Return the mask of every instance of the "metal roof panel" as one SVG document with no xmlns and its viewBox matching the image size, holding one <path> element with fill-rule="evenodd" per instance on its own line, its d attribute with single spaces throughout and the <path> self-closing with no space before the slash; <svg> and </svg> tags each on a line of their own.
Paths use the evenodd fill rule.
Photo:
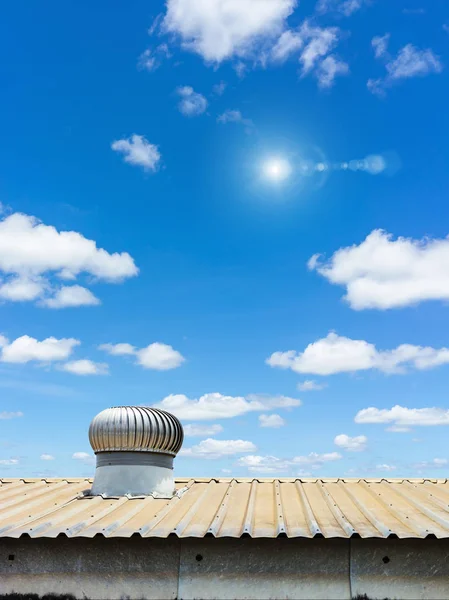
<svg viewBox="0 0 449 600">
<path fill-rule="evenodd" d="M 444 479 L 361 479 L 225 478 L 178 479 L 176 483 L 177 493 L 171 500 L 148 497 L 130 498 L 126 497 L 106 498 L 82 494 L 91 487 L 92 480 L 79 478 L 59 479 L 0 479 L 0 537 L 19 537 L 26 534 L 32 537 L 55 537 L 61 534 L 71 537 L 92 537 L 98 534 L 108 537 L 129 537 L 135 533 L 145 537 L 167 537 L 172 534 L 181 537 L 240 537 L 244 535 L 273 538 L 281 535 L 310 538 L 319 535 L 328 538 L 346 538 L 356 535 L 365 538 L 385 538 L 392 534 L 402 538 L 449 537 L 449 481 Z"/>
</svg>

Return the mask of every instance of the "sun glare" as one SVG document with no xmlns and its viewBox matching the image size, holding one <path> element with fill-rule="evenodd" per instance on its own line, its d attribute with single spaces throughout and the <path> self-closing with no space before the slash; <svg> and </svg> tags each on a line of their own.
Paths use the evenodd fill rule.
<svg viewBox="0 0 449 600">
<path fill-rule="evenodd" d="M 273 181 L 281 181 L 287 179 L 291 172 L 291 165 L 287 160 L 283 159 L 275 158 L 277 159 L 270 159 L 265 162 L 263 166 L 263 170 L 265 177 Z"/>
</svg>

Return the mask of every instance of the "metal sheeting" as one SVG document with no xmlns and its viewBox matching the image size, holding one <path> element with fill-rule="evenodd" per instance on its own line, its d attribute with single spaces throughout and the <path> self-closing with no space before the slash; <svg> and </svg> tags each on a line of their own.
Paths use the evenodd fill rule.
<svg viewBox="0 0 449 600">
<path fill-rule="evenodd" d="M 159 409 L 140 406 L 120 406 L 106 409 L 102 411 L 93 418 L 89 428 L 89 437 L 90 443 L 95 453 L 120 451 L 121 452 L 147 452 L 164 453 L 175 456 L 181 448 L 184 436 L 182 426 L 179 420 L 172 414 Z"/>
<path fill-rule="evenodd" d="M 129 537 L 135 533 L 145 537 L 166 537 L 172 534 L 182 537 L 240 537 L 245 534 L 255 538 L 272 538 L 281 535 L 310 538 L 318 535 L 327 538 L 348 538 L 355 535 L 365 538 L 385 538 L 393 534 L 401 538 L 424 538 L 429 535 L 449 539 L 449 480 L 409 479 L 203 479 L 178 479 L 175 484 L 180 493 L 170 500 L 149 497 L 129 498 L 108 498 L 81 495 L 91 487 L 92 479 L 2 479 L 0 486 L 0 537 L 19 537 L 25 534 L 35 537 L 55 537 L 61 534 L 71 537 L 92 537 L 98 534 L 108 537 Z"/>
</svg>

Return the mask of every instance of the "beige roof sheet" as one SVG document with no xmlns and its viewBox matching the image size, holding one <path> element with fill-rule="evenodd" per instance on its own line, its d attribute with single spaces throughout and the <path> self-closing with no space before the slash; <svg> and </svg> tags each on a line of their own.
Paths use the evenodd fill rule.
<svg viewBox="0 0 449 600">
<path fill-rule="evenodd" d="M 135 533 L 145 537 L 166 537 L 173 534 L 182 537 L 240 537 L 244 535 L 273 538 L 281 535 L 310 538 L 316 536 L 347 538 L 353 536 L 384 538 L 393 535 L 403 538 L 424 538 L 430 534 L 442 539 L 449 537 L 449 481 L 445 479 L 284 479 L 177 479 L 176 484 L 178 494 L 170 500 L 150 497 L 128 498 L 106 498 L 82 494 L 91 487 L 92 480 L 79 478 L 57 479 L 26 479 L 0 479 L 0 536 L 17 538 L 26 534 L 32 537 L 55 537 L 61 534 L 71 537 L 92 537 L 98 534 L 108 537 L 129 537 Z"/>
</svg>

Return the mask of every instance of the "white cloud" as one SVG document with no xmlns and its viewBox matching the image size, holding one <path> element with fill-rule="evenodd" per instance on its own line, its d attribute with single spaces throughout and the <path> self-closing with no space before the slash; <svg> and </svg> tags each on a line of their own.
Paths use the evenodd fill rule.
<svg viewBox="0 0 449 600">
<path fill-rule="evenodd" d="M 191 86 L 182 86 L 177 89 L 177 93 L 181 98 L 178 104 L 178 107 L 181 113 L 190 117 L 200 115 L 206 111 L 208 104 L 207 99 L 202 94 L 195 92 Z"/>
<path fill-rule="evenodd" d="M 0 298 L 9 301 L 16 302 L 31 301 L 36 299 L 43 295 L 46 287 L 43 279 L 39 277 L 31 278 L 24 276 L 13 276 L 0 286 Z"/>
<path fill-rule="evenodd" d="M 276 414 L 267 415 L 263 414 L 259 416 L 259 423 L 261 427 L 270 428 L 278 428 L 284 426 L 286 423 L 284 419 L 280 415 Z"/>
<path fill-rule="evenodd" d="M 75 452 L 74 454 L 73 452 L 72 458 L 78 460 L 85 460 L 91 458 L 91 455 L 85 452 Z"/>
<path fill-rule="evenodd" d="M 10 343 L 2 344 L 0 359 L 2 362 L 13 363 L 27 363 L 31 361 L 46 362 L 66 360 L 71 354 L 76 346 L 80 344 L 79 340 L 72 338 L 65 338 L 59 339 L 52 337 L 47 338 L 42 341 L 40 341 L 27 335 L 23 335 Z"/>
<path fill-rule="evenodd" d="M 101 344 L 98 348 L 108 353 L 108 354 L 117 356 L 122 355 L 132 355 L 136 357 L 136 364 L 148 369 L 161 370 L 169 370 L 179 367 L 186 360 L 181 354 L 171 346 L 163 343 L 155 342 L 142 349 L 137 348 L 128 343 L 110 344 L 112 343 Z"/>
<path fill-rule="evenodd" d="M 447 459 L 443 458 L 435 458 L 429 461 L 424 461 L 419 463 L 415 465 L 415 468 L 419 470 L 433 468 L 443 468 L 447 469 L 449 462 Z"/>
<path fill-rule="evenodd" d="M 282 459 L 272 456 L 267 456 L 249 455 L 238 459 L 237 463 L 239 466 L 247 468 L 247 470 L 251 472 L 268 473 L 273 473 L 288 472 L 291 467 L 291 461 Z"/>
<path fill-rule="evenodd" d="M 268 57 L 273 63 L 282 62 L 294 54 L 299 54 L 299 61 L 302 66 L 302 76 L 312 73 L 317 78 L 319 86 L 323 88 L 328 88 L 332 86 L 336 77 L 349 74 L 349 66 L 335 55 L 330 53 L 337 45 L 341 39 L 342 35 L 338 27 L 323 27 L 312 25 L 306 19 L 297 30 L 285 30 L 271 49 L 268 54 L 262 54 L 261 64 L 265 64 Z"/>
<path fill-rule="evenodd" d="M 329 55 L 319 63 L 316 73 L 320 88 L 328 88 L 332 86 L 336 77 L 349 74 L 349 65 L 333 55 Z"/>
<path fill-rule="evenodd" d="M 340 12 L 345 16 L 349 16 L 360 9 L 364 3 L 364 0 L 346 0 L 340 4 Z"/>
<path fill-rule="evenodd" d="M 298 406 L 302 403 L 298 400 L 289 397 L 279 396 L 250 395 L 246 397 L 225 396 L 219 393 L 210 393 L 202 396 L 198 399 L 190 399 L 186 396 L 182 394 L 166 396 L 160 403 L 153 405 L 156 407 L 171 412 L 183 420 L 213 420 L 227 418 L 231 418 L 255 411 L 260 412 L 277 408 L 290 408 Z"/>
<path fill-rule="evenodd" d="M 313 72 L 317 78 L 321 87 L 330 87 L 336 76 L 349 73 L 348 65 L 336 57 L 327 56 L 337 44 L 341 37 L 339 27 L 322 27 L 312 24 L 307 19 L 294 30 L 289 28 L 287 20 L 298 4 L 297 0 L 207 0 L 167 0 L 167 13 L 160 25 L 160 33 L 171 35 L 172 42 L 179 40 L 183 49 L 199 54 L 209 64 L 216 65 L 225 60 L 234 59 L 233 66 L 239 77 L 243 76 L 250 62 L 254 66 L 266 66 L 267 62 L 281 63 L 294 54 L 299 54 L 303 75 Z M 339 12 L 348 15 L 353 12 L 362 4 L 363 0 L 345 0 L 338 5 Z M 144 65 L 148 62 L 148 68 L 153 69 L 157 62 L 153 53 L 148 51 L 141 57 Z M 187 114 L 199 114 L 206 109 L 205 103 L 199 112 L 194 108 Z M 192 88 L 182 88 L 192 92 Z"/>
<path fill-rule="evenodd" d="M 223 81 L 222 81 L 213 86 L 213 93 L 218 96 L 224 95 L 223 94 L 226 89 L 227 85 L 227 83 Z"/>
<path fill-rule="evenodd" d="M 382 409 L 371 407 L 360 410 L 355 417 L 355 422 L 361 424 L 386 424 L 391 423 L 399 427 L 430 426 L 449 425 L 449 409 L 445 409 L 433 407 L 425 408 L 407 408 L 399 405 L 395 405 L 390 409 Z"/>
<path fill-rule="evenodd" d="M 123 343 L 113 344 L 107 343 L 105 344 L 101 344 L 98 349 L 106 352 L 112 355 L 120 356 L 121 355 L 134 355 L 136 352 L 136 348 L 128 343 Z"/>
<path fill-rule="evenodd" d="M 320 64 L 322 60 L 337 44 L 340 38 L 340 30 L 336 27 L 331 27 L 323 28 L 311 25 L 306 20 L 301 27 L 300 33 L 304 40 L 307 41 L 300 55 L 300 61 L 302 65 L 302 71 L 303 75 L 307 74 L 316 66 Z"/>
<path fill-rule="evenodd" d="M 315 254 L 311 256 L 309 260 L 307 262 L 307 267 L 309 270 L 313 270 L 317 269 L 320 265 L 320 260 L 322 256 L 321 254 L 317 253 L 315 253 Z"/>
<path fill-rule="evenodd" d="M 430 49 L 420 49 L 411 44 L 406 45 L 400 49 L 396 57 L 392 58 L 387 52 L 388 37 L 384 35 L 384 38 L 373 38 L 372 43 L 376 58 L 384 58 L 386 61 L 385 66 L 387 74 L 384 78 L 374 79 L 369 79 L 367 85 L 369 90 L 379 95 L 384 95 L 386 88 L 390 87 L 399 81 L 416 77 L 422 77 L 432 73 L 436 74 L 441 73 L 443 69 L 443 65 L 439 57 Z"/>
<path fill-rule="evenodd" d="M 95 463 L 95 457 L 86 452 L 76 452 L 72 454 L 72 459 L 78 460 L 83 462 L 84 463 L 89 465 Z"/>
<path fill-rule="evenodd" d="M 304 45 L 304 39 L 300 31 L 285 30 L 281 35 L 271 50 L 271 59 L 276 62 L 283 62 L 293 54 L 297 53 Z"/>
<path fill-rule="evenodd" d="M 376 36 L 372 38 L 371 44 L 376 58 L 380 58 L 386 55 L 388 47 L 390 36 L 389 32 L 382 36 Z"/>
<path fill-rule="evenodd" d="M 217 117 L 217 122 L 224 124 L 229 123 L 236 123 L 244 125 L 246 127 L 247 131 L 251 130 L 254 126 L 253 122 L 249 119 L 243 117 L 242 113 L 238 110 L 233 110 L 229 109 Z"/>
<path fill-rule="evenodd" d="M 289 459 L 282 459 L 272 456 L 265 456 L 251 455 L 240 458 L 237 464 L 240 466 L 245 467 L 251 472 L 271 473 L 288 472 L 297 472 L 298 467 L 306 467 L 311 471 L 322 468 L 325 463 L 333 462 L 342 458 L 340 454 L 336 452 L 321 454 L 311 452 L 308 456 L 299 456 Z"/>
<path fill-rule="evenodd" d="M 229 469 L 221 469 L 221 472 L 225 474 L 229 474 L 233 472 Z"/>
<path fill-rule="evenodd" d="M 354 13 L 361 9 L 363 5 L 368 3 L 367 0 L 318 0 L 316 8 L 319 13 L 324 13 L 332 11 L 337 12 L 347 17 L 351 16 Z"/>
<path fill-rule="evenodd" d="M 367 89 L 374 94 L 379 96 L 381 97 L 385 96 L 384 84 L 383 79 L 379 78 L 377 79 L 373 79 L 369 78 L 367 82 Z"/>
<path fill-rule="evenodd" d="M 206 0 L 168 0 L 166 14 L 162 23 L 162 31 L 178 35 L 184 48 L 200 55 L 207 62 L 219 63 L 229 58 L 254 56 L 265 44 L 275 41 L 286 27 L 286 19 L 293 11 L 297 4 L 297 0 Z"/>
<path fill-rule="evenodd" d="M 379 464 L 374 468 L 379 471 L 390 472 L 396 470 L 397 467 L 395 465 L 383 464 Z"/>
<path fill-rule="evenodd" d="M 191 423 L 193 424 L 187 424 L 183 426 L 185 437 L 202 437 L 215 435 L 223 431 L 223 427 L 218 424 L 202 425 L 204 424 Z"/>
<path fill-rule="evenodd" d="M 60 308 L 84 306 L 91 306 L 98 305 L 102 302 L 88 289 L 78 285 L 74 285 L 72 286 L 63 286 L 57 291 L 53 297 L 44 300 L 43 304 L 49 308 L 59 309 Z"/>
<path fill-rule="evenodd" d="M 389 427 L 388 428 L 387 426 L 386 431 L 396 433 L 406 433 L 410 431 L 410 428 L 408 427 L 398 426 L 394 425 Z"/>
<path fill-rule="evenodd" d="M 437 466 L 443 466 L 447 465 L 449 461 L 446 459 L 438 458 L 434 458 L 431 463 Z"/>
<path fill-rule="evenodd" d="M 386 64 L 386 68 L 388 73 L 388 77 L 390 81 L 420 76 L 424 76 L 430 73 L 440 73 L 443 68 L 439 58 L 435 55 L 431 49 L 422 50 L 415 47 L 411 44 L 408 44 L 400 49 L 396 58 Z"/>
<path fill-rule="evenodd" d="M 367 437 L 362 435 L 360 436 L 350 437 L 345 434 L 340 434 L 335 437 L 334 442 L 338 447 L 348 451 L 358 452 L 366 450 L 367 441 Z"/>
<path fill-rule="evenodd" d="M 131 256 L 127 252 L 110 254 L 106 250 L 97 247 L 95 242 L 74 231 L 59 231 L 55 228 L 44 224 L 34 217 L 18 213 L 14 213 L 0 218 L 0 276 L 0 298 L 10 301 L 28 301 L 39 300 L 38 305 L 45 306 L 61 304 L 64 298 L 72 298 L 71 306 L 75 305 L 73 298 L 78 299 L 78 304 L 94 304 L 95 295 L 80 286 L 60 287 L 55 279 L 75 279 L 83 273 L 90 275 L 99 280 L 116 283 L 138 274 L 138 270 Z"/>
<path fill-rule="evenodd" d="M 13 458 L 9 458 L 11 459 L 4 459 L 0 460 L 0 465 L 4 465 L 7 466 L 11 465 L 15 465 L 19 464 L 19 459 Z"/>
<path fill-rule="evenodd" d="M 139 70 L 143 70 L 152 71 L 158 68 L 159 63 L 156 57 L 153 53 L 151 49 L 147 49 L 139 56 L 137 65 Z"/>
<path fill-rule="evenodd" d="M 181 449 L 178 455 L 196 458 L 216 459 L 221 457 L 252 452 L 256 451 L 256 447 L 252 442 L 241 440 L 218 440 L 210 438 L 202 441 L 197 445 L 190 448 Z"/>
<path fill-rule="evenodd" d="M 276 408 L 286 408 L 286 409 L 299 406 L 301 405 L 301 401 L 299 399 L 295 399 L 288 396 L 278 395 L 273 396 L 266 394 L 251 394 L 246 397 L 249 402 L 255 407 L 259 406 L 261 410 L 270 410 Z M 255 410 L 259 410 L 259 408 L 254 408 Z"/>
<path fill-rule="evenodd" d="M 312 380 L 305 380 L 305 381 L 298 383 L 297 388 L 298 390 L 303 392 L 312 391 L 318 391 L 324 389 L 328 385 L 324 383 L 317 383 L 316 381 Z"/>
<path fill-rule="evenodd" d="M 56 458 L 52 455 L 44 453 L 40 457 L 41 460 L 48 461 L 54 460 Z"/>
<path fill-rule="evenodd" d="M 170 54 L 167 43 L 163 43 L 158 46 L 153 50 L 151 49 L 147 49 L 139 56 L 137 64 L 137 68 L 140 70 L 153 71 L 157 69 L 161 64 L 164 57 L 169 58 Z"/>
<path fill-rule="evenodd" d="M 407 367 L 423 370 L 449 363 L 449 348 L 438 349 L 407 344 L 403 344 L 392 350 L 379 351 L 373 344 L 363 340 L 355 340 L 330 332 L 326 337 L 308 345 L 302 353 L 292 350 L 284 352 L 275 352 L 265 361 L 269 366 L 284 369 L 290 369 L 298 373 L 326 376 L 344 372 L 352 372 L 375 369 L 387 373 L 404 373 Z"/>
<path fill-rule="evenodd" d="M 319 468 L 328 462 L 333 462 L 341 459 L 342 457 L 338 452 L 334 452 L 321 454 L 313 452 L 306 456 L 298 456 L 294 458 L 292 462 L 296 465 L 306 466 L 312 469 Z"/>
<path fill-rule="evenodd" d="M 185 360 L 183 356 L 169 345 L 161 343 L 155 342 L 145 348 L 141 349 L 136 352 L 137 359 L 137 363 L 143 367 L 148 369 L 161 370 L 169 370 L 179 367 Z"/>
<path fill-rule="evenodd" d="M 19 418 L 23 416 L 23 412 L 19 411 L 14 412 L 10 411 L 3 411 L 1 412 L 0 413 L 0 420 L 7 420 L 15 418 Z"/>
<path fill-rule="evenodd" d="M 147 32 L 149 36 L 153 36 L 157 30 L 160 25 L 161 21 L 163 17 L 162 13 L 158 13 L 155 18 L 154 18 L 152 23 L 148 29 Z"/>
<path fill-rule="evenodd" d="M 315 270 L 331 283 L 347 287 L 345 299 L 354 310 L 369 309 L 386 309 L 413 305 L 425 300 L 449 300 L 449 237 L 438 239 L 423 238 L 419 240 L 401 237 L 394 239 L 392 235 L 381 230 L 373 230 L 361 244 L 338 249 L 328 261 L 321 262 L 319 255 L 314 255 L 308 263 L 309 269 Z"/>
<path fill-rule="evenodd" d="M 233 65 L 233 68 L 239 78 L 241 79 L 245 76 L 247 68 L 247 65 L 242 61 L 238 61 L 237 63 Z"/>
<path fill-rule="evenodd" d="M 97 363 L 87 359 L 81 359 L 79 360 L 73 361 L 65 363 L 61 366 L 61 370 L 63 370 L 73 374 L 81 376 L 94 375 L 105 375 L 109 374 L 109 366 L 105 363 Z"/>
<path fill-rule="evenodd" d="M 142 135 L 133 134 L 130 138 L 116 140 L 111 144 L 111 148 L 124 156 L 124 161 L 130 164 L 140 166 L 145 170 L 154 172 L 158 169 L 161 159 L 161 155 L 157 145 L 152 144 Z"/>
</svg>

